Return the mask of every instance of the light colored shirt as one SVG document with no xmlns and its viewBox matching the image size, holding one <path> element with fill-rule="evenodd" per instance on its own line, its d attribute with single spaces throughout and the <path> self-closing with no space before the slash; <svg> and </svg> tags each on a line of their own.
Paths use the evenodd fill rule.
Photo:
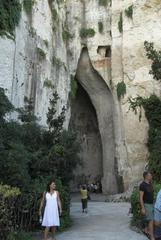
<svg viewBox="0 0 161 240">
<path fill-rule="evenodd" d="M 161 190 L 160 190 L 157 195 L 156 201 L 154 207 L 155 208 L 159 210 L 160 212 L 161 210 Z"/>
<path fill-rule="evenodd" d="M 80 191 L 81 197 L 81 199 L 87 199 L 88 195 L 86 188 L 85 190 L 81 189 Z"/>
</svg>

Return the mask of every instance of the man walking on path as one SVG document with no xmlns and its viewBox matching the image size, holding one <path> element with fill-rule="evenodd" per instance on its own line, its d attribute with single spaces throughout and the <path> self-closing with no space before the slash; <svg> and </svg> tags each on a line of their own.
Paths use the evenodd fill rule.
<svg viewBox="0 0 161 240">
<path fill-rule="evenodd" d="M 139 189 L 140 193 L 140 198 L 141 212 L 144 217 L 144 220 L 148 223 L 147 227 L 144 228 L 144 233 L 148 236 L 149 236 L 151 240 L 155 240 L 153 232 L 153 222 L 154 216 L 153 211 L 154 211 L 153 207 L 153 203 L 154 199 L 153 192 L 152 180 L 152 176 L 150 172 L 144 172 L 143 175 L 144 180 L 143 181 L 140 185 Z"/>
</svg>

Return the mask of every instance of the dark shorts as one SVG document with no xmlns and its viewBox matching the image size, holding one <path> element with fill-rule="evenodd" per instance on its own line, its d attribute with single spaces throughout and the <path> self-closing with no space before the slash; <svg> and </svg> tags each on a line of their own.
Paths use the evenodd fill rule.
<svg viewBox="0 0 161 240">
<path fill-rule="evenodd" d="M 145 221 L 149 221 L 154 220 L 154 208 L 153 204 L 146 204 L 145 202 L 144 206 L 146 214 L 144 218 Z"/>
</svg>

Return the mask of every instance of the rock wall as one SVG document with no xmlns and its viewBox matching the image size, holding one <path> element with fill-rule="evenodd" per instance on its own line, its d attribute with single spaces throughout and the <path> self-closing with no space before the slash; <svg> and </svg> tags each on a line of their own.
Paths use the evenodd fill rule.
<svg viewBox="0 0 161 240">
<path fill-rule="evenodd" d="M 60 98 L 57 108 L 59 113 L 63 105 L 67 107 L 65 128 L 68 126 L 70 118 L 70 106 L 68 97 L 70 90 L 71 75 L 80 75 L 79 62 L 82 50 L 85 46 L 88 51 L 90 63 L 93 69 L 98 75 L 106 89 L 101 89 L 101 92 L 96 91 L 96 84 L 93 88 L 86 78 L 86 90 L 96 111 L 103 146 L 110 146 L 109 143 L 113 142 L 109 151 L 105 151 L 106 147 L 103 148 L 104 188 L 104 192 L 112 192 L 110 181 L 115 182 L 112 176 L 117 175 L 123 178 L 124 188 L 125 190 L 141 179 L 142 173 L 147 162 L 148 152 L 146 147 L 148 127 L 147 121 L 144 115 L 139 123 L 139 117 L 129 110 L 128 98 L 139 95 L 147 97 L 154 93 L 160 96 L 160 83 L 154 80 L 149 73 L 151 62 L 147 59 L 144 48 L 144 40 L 154 42 L 156 48 L 160 50 L 161 28 L 161 9 L 159 0 L 114 0 L 106 6 L 100 6 L 98 0 L 70 0 L 59 3 L 61 1 L 36 0 L 33 6 L 32 12 L 28 15 L 23 9 L 21 20 L 19 26 L 16 30 L 16 36 L 15 41 L 7 38 L 0 38 L 0 87 L 4 87 L 9 98 L 16 107 L 23 107 L 25 97 L 34 99 L 34 109 L 35 113 L 40 119 L 40 123 L 45 126 L 46 124 L 46 115 L 52 90 L 44 84 L 50 82 L 55 85 Z M 117 84 L 122 81 L 126 82 L 127 94 L 119 101 L 116 90 Z M 95 30 L 95 36 L 88 38 L 80 38 L 80 30 L 83 28 L 91 28 Z M 132 18 L 126 17 L 125 10 L 133 4 L 133 14 Z M 110 127 L 108 116 L 110 116 L 110 122 L 113 126 L 111 132 L 111 142 L 104 130 Z M 118 27 L 121 11 L 123 19 L 123 29 L 120 34 Z M 108 98 L 103 100 L 102 92 L 108 92 L 110 95 L 110 105 Z M 103 26 L 102 31 L 99 31 L 99 25 L 100 21 Z M 83 87 L 84 79 L 78 79 Z M 112 112 L 108 113 L 110 108 L 107 106 L 112 106 Z M 70 35 L 63 37 L 65 32 Z M 112 155 L 109 154 L 112 148 Z M 111 162 L 108 161 L 111 155 Z M 98 94 L 93 94 L 93 91 Z"/>
</svg>

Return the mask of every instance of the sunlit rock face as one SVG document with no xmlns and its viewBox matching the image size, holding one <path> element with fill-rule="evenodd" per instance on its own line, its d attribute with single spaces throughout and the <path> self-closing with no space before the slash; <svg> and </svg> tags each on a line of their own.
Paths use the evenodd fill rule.
<svg viewBox="0 0 161 240">
<path fill-rule="evenodd" d="M 109 193 L 115 193 L 129 188 L 141 179 L 143 171 L 147 162 L 148 152 L 146 147 L 148 128 L 148 124 L 143 112 L 142 121 L 139 123 L 139 117 L 129 110 L 129 105 L 128 98 L 138 96 L 147 97 L 154 93 L 160 96 L 160 83 L 154 80 L 149 73 L 151 62 L 147 60 L 146 53 L 144 49 L 144 40 L 153 42 L 158 51 L 161 47 L 160 43 L 161 35 L 161 9 L 159 0 L 144 0 L 140 1 L 134 0 L 126 0 L 122 1 L 114 0 L 106 6 L 101 6 L 98 0 L 69 0 L 59 3 L 46 0 L 37 0 L 33 6 L 32 12 L 28 15 L 23 9 L 20 23 L 16 30 L 14 41 L 5 37 L 0 39 L 0 87 L 4 87 L 9 98 L 16 107 L 20 107 L 24 106 L 24 99 L 28 98 L 32 98 L 34 103 L 34 110 L 40 121 L 41 125 L 46 126 L 46 116 L 52 91 L 47 82 L 54 85 L 60 97 L 57 107 L 58 113 L 60 112 L 62 107 L 66 106 L 66 119 L 64 127 L 68 127 L 72 113 L 76 113 L 76 108 L 72 108 L 69 96 L 72 75 L 75 77 L 88 96 L 90 100 L 95 113 L 98 127 L 97 132 L 100 137 L 99 143 L 101 146 L 96 154 L 100 160 L 95 165 L 93 172 L 101 176 L 103 191 Z M 116 88 L 118 83 L 124 81 L 126 85 L 126 93 L 124 97 L 118 100 Z M 90 29 L 94 30 L 94 34 L 83 38 L 79 35 L 82 29 Z M 132 17 L 126 16 L 125 11 L 133 4 L 133 12 Z M 122 13 L 122 33 L 118 28 L 118 23 L 120 19 L 120 13 Z M 85 153 L 85 145 L 82 145 L 83 149 L 81 155 Z M 89 172 L 90 167 L 87 163 L 89 169 L 84 170 L 85 174 Z M 90 150 L 90 156 L 86 156 L 84 159 L 92 158 Z M 83 110 L 81 105 L 78 114 Z M 75 176 L 79 174 L 76 169 Z M 80 105 L 76 102 L 78 109 Z M 76 121 L 73 125 L 77 126 Z M 87 131 L 87 135 L 91 132 Z"/>
</svg>

